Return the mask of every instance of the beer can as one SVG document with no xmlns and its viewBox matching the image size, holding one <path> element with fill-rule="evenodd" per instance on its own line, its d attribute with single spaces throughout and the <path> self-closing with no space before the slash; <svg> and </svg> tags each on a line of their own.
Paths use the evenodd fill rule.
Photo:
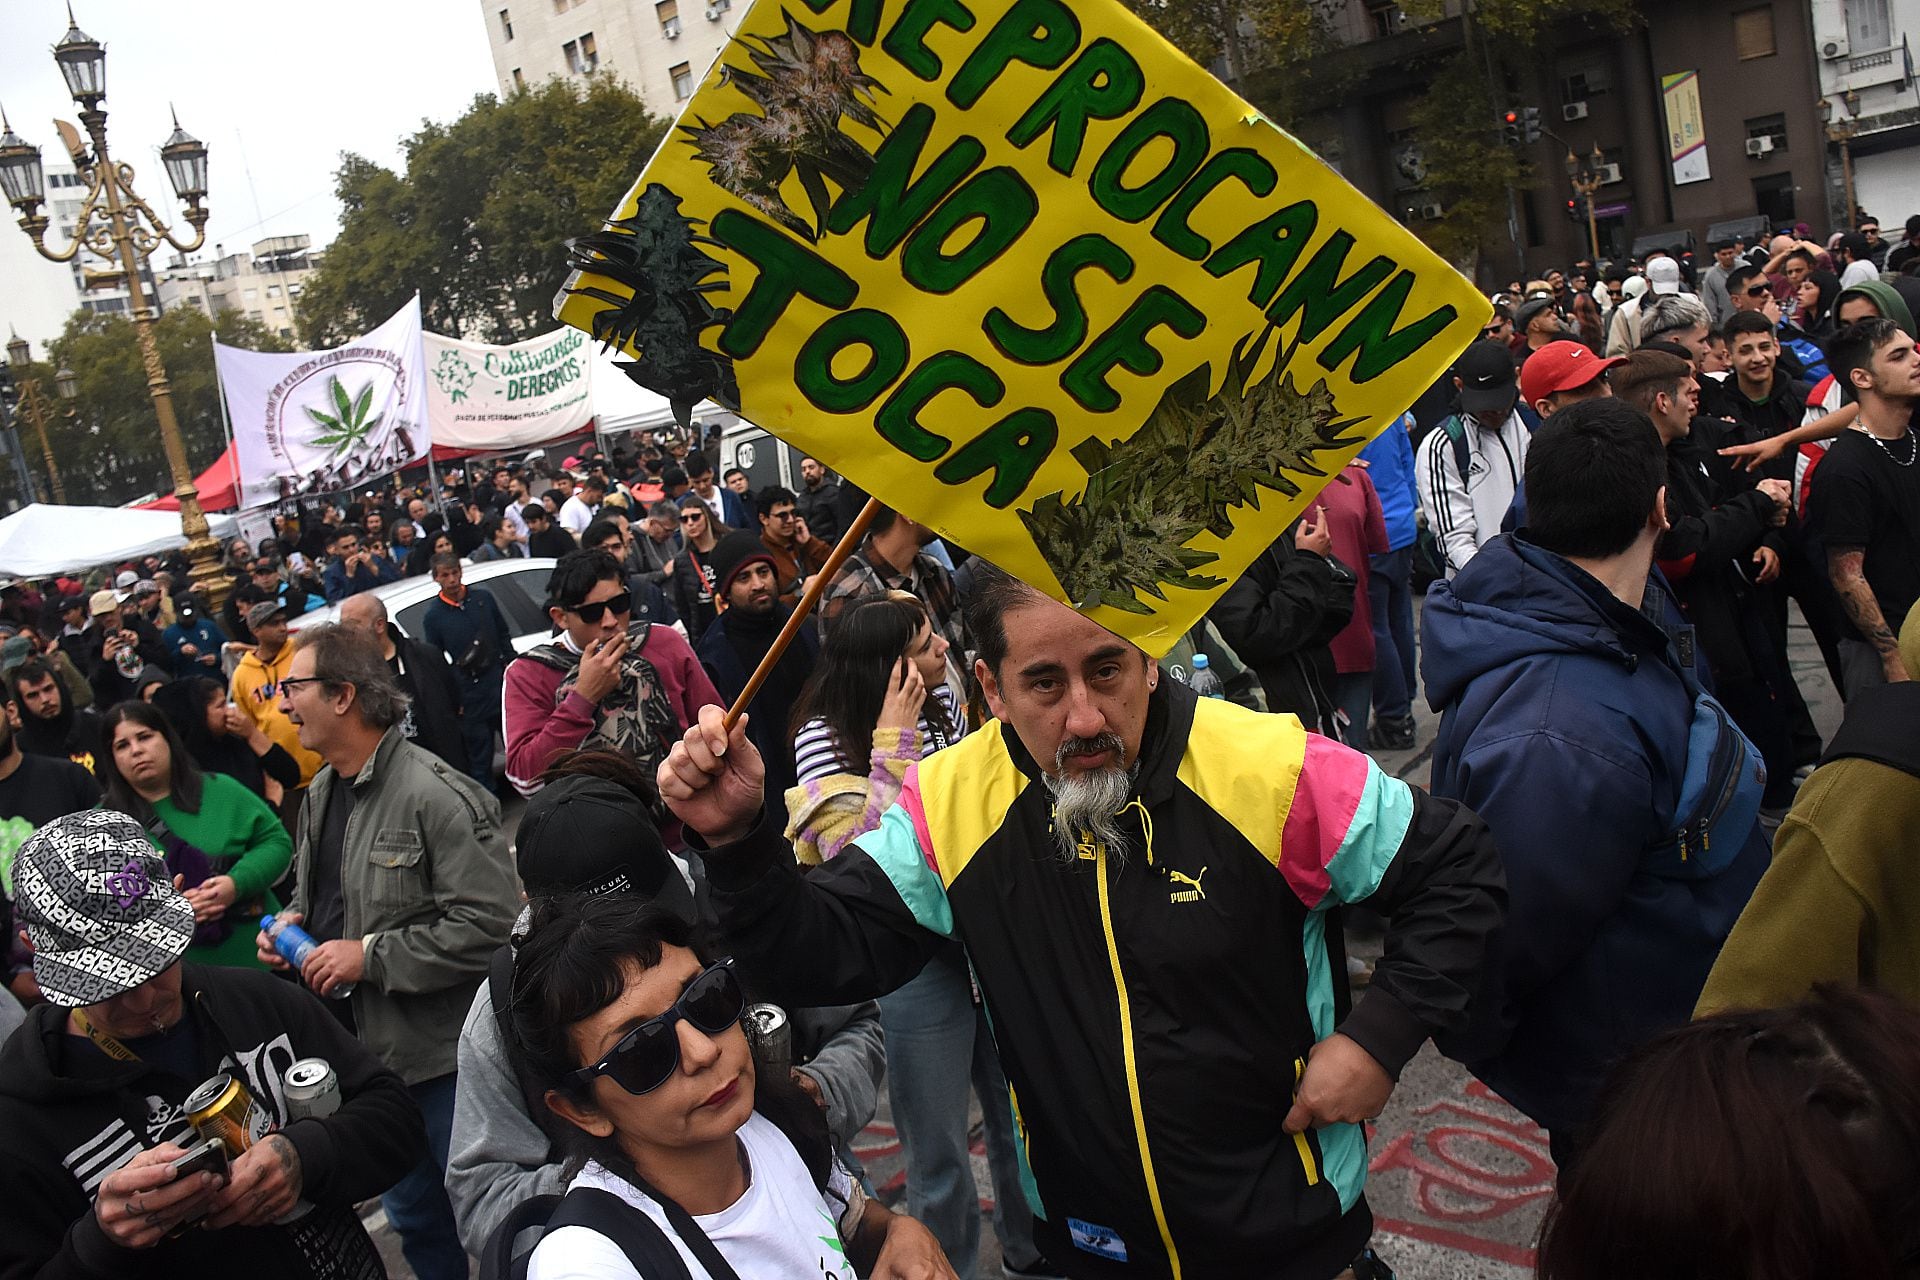
<svg viewBox="0 0 1920 1280">
<path fill-rule="evenodd" d="M 273 1130 L 272 1119 L 239 1080 L 224 1072 L 212 1077 L 190 1094 L 184 1105 L 187 1121 L 203 1139 L 219 1138 L 225 1143 L 231 1156 L 237 1156 Z"/>
<path fill-rule="evenodd" d="M 283 1079 L 283 1092 L 289 1122 L 306 1118 L 325 1118 L 338 1110 L 342 1103 L 337 1074 L 326 1060 L 315 1056 L 297 1061 L 287 1070 Z"/>
<path fill-rule="evenodd" d="M 785 1078 L 791 1070 L 791 1025 L 784 1009 L 774 1003 L 751 1003 L 744 1012 L 743 1022 L 756 1060 L 762 1070 L 777 1078 Z"/>
</svg>

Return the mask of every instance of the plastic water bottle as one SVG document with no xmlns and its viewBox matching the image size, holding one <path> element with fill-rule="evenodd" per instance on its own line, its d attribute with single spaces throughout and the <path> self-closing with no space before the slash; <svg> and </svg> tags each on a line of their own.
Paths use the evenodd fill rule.
<svg viewBox="0 0 1920 1280">
<path fill-rule="evenodd" d="M 303 967 L 305 961 L 320 945 L 310 934 L 298 925 L 269 914 L 261 918 L 260 927 L 273 943 L 276 950 L 297 972 Z M 350 995 L 356 983 L 337 983 L 322 994 L 328 999 L 343 999 Z"/>
<path fill-rule="evenodd" d="M 1189 683 L 1194 693 L 1200 696 L 1225 700 L 1224 688 L 1219 678 L 1212 670 L 1208 656 L 1203 653 L 1194 653 L 1192 660 L 1192 673 Z"/>
</svg>

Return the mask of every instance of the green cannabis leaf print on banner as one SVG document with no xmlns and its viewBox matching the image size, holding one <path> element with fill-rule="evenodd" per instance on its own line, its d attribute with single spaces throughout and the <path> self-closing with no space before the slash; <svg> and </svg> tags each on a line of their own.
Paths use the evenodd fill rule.
<svg viewBox="0 0 1920 1280">
<path fill-rule="evenodd" d="M 304 410 L 312 421 L 323 429 L 321 434 L 311 437 L 308 442 L 312 447 L 329 449 L 331 456 L 342 456 L 365 439 L 377 428 L 383 417 L 377 414 L 368 417 L 373 391 L 372 382 L 365 384 L 356 396 L 350 397 L 339 378 L 335 376 L 330 381 L 330 396 L 337 413 L 330 414 L 309 406 Z"/>
</svg>

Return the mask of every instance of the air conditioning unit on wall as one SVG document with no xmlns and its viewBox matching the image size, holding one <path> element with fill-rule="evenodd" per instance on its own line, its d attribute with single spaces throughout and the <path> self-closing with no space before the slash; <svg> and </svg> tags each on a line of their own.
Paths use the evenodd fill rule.
<svg viewBox="0 0 1920 1280">
<path fill-rule="evenodd" d="M 1602 185 L 1610 185 L 1619 183 L 1623 180 L 1621 167 L 1617 164 L 1603 164 L 1595 171 Z"/>
<path fill-rule="evenodd" d="M 1762 136 L 1748 139 L 1746 143 L 1746 154 L 1751 158 L 1762 158 L 1770 154 L 1774 149 L 1774 143 L 1771 137 Z"/>
<path fill-rule="evenodd" d="M 1584 100 L 1563 105 L 1563 121 L 1570 122 L 1586 119 L 1589 114 L 1589 105 Z"/>
<path fill-rule="evenodd" d="M 663 33 L 668 39 L 677 39 L 681 34 L 681 25 L 678 17 L 668 18 L 662 25 Z"/>
<path fill-rule="evenodd" d="M 1438 220 L 1444 216 L 1445 211 L 1442 205 L 1434 202 L 1420 207 L 1418 211 L 1420 217 L 1426 220 Z"/>
<path fill-rule="evenodd" d="M 1845 36 L 1839 36 L 1822 41 L 1820 47 L 1822 57 L 1827 60 L 1837 60 L 1846 58 L 1850 56 L 1850 47 L 1849 42 Z"/>
</svg>

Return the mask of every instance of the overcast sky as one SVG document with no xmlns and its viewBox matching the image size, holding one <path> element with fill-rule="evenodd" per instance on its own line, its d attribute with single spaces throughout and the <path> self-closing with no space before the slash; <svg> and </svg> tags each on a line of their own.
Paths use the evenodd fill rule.
<svg viewBox="0 0 1920 1280">
<path fill-rule="evenodd" d="M 460 115 L 475 95 L 495 89 L 479 0 L 334 0 L 300 3 L 283 0 L 74 0 L 79 28 L 107 47 L 109 142 L 117 158 L 136 167 L 136 188 L 170 222 L 178 210 L 156 152 L 171 130 L 169 103 L 177 107 L 181 124 L 210 148 L 208 249 L 217 242 L 235 252 L 268 235 L 308 234 L 321 246 L 337 234 L 339 210 L 331 191 L 341 152 L 355 152 L 400 169 L 400 141 L 426 119 L 444 122 Z M 0 0 L 0 100 L 16 132 L 39 147 L 48 163 L 66 158 L 50 121 L 78 117 L 50 51 L 67 29 L 65 0 Z M 19 235 L 8 210 L 0 232 Z"/>
</svg>

